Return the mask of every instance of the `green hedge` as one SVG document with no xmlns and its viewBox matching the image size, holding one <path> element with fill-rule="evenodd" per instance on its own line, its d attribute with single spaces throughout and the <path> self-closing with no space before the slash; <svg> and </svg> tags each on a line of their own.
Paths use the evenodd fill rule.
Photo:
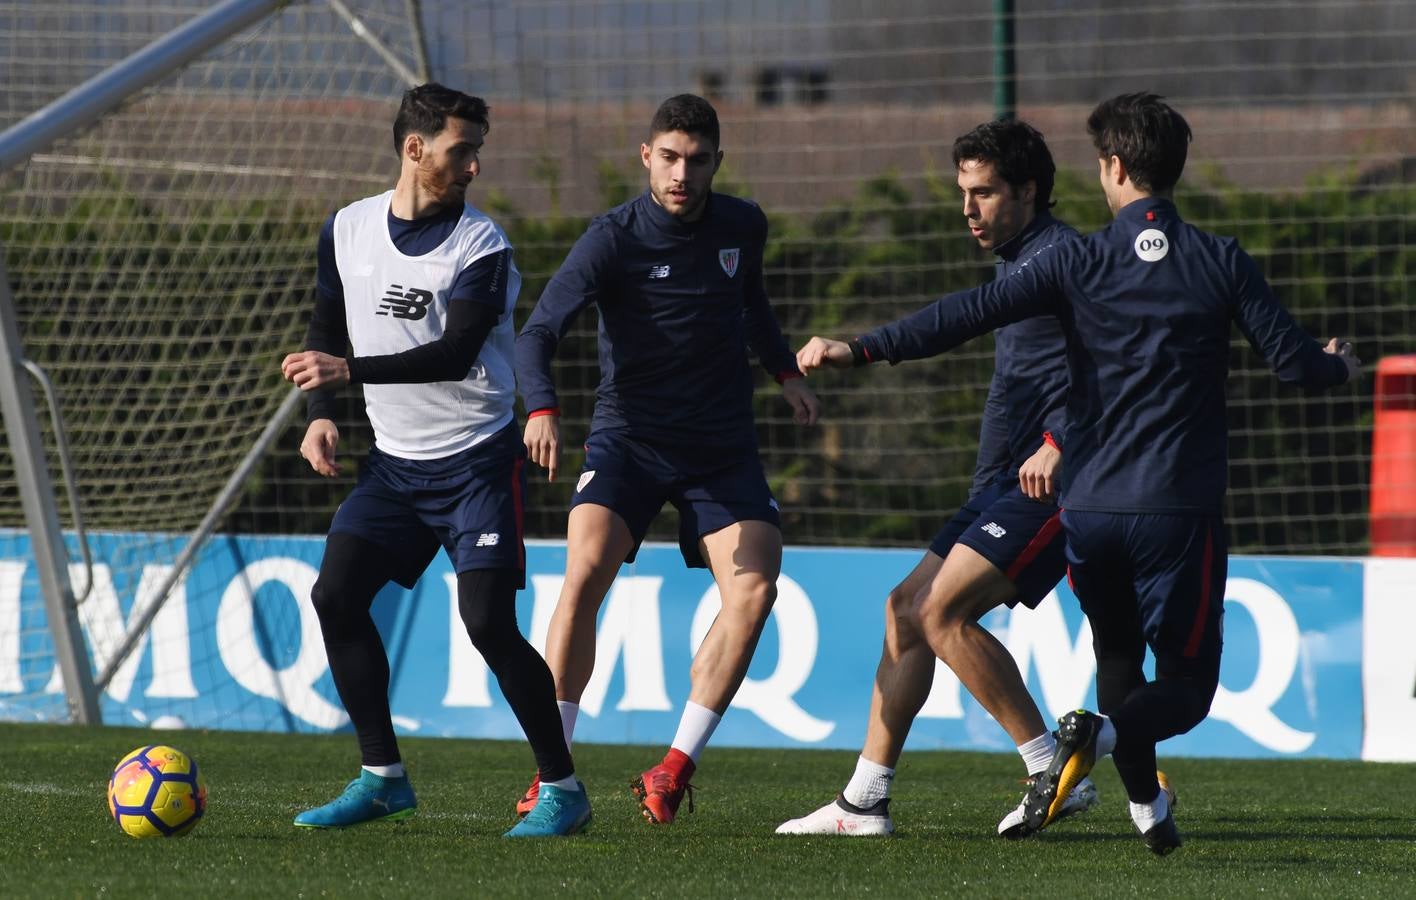
<svg viewBox="0 0 1416 900">
<path fill-rule="evenodd" d="M 62 342 L 85 322 L 98 324 L 105 339 L 95 358 L 103 365 L 121 365 L 136 385 L 159 383 L 192 364 L 220 372 L 223 360 L 255 360 L 277 401 L 281 388 L 274 365 L 300 341 L 311 301 L 315 234 L 328 210 L 287 203 L 217 201 L 176 221 L 133 198 L 80 199 L 61 211 L 0 212 L 0 233 L 31 356 L 67 359 Z M 883 370 L 827 385 L 830 419 L 815 431 L 767 424 L 782 419 L 775 389 L 763 388 L 759 401 L 763 448 L 777 493 L 792 500 L 786 525 L 791 542 L 922 544 L 965 496 L 973 464 L 978 420 L 991 368 L 991 337 L 946 358 Z M 1236 237 L 1258 261 L 1279 295 L 1313 335 L 1350 337 L 1368 364 L 1387 354 L 1413 352 L 1412 245 L 1409 221 L 1416 189 L 1343 175 L 1327 177 L 1293 193 L 1268 194 L 1214 181 L 1185 188 L 1176 199 L 1184 216 L 1199 226 Z M 811 215 L 773 215 L 767 269 L 768 290 L 793 346 L 812 334 L 847 335 L 906 313 L 944 292 L 970 287 L 992 276 L 992 264 L 966 234 L 952 177 L 928 175 L 920 183 L 887 174 L 862 183 L 852 197 Z M 1371 379 L 1359 388 L 1312 400 L 1279 385 L 1236 332 L 1230 389 L 1232 481 L 1229 514 L 1236 551 L 1364 552 Z M 301 426 L 293 426 L 246 494 L 228 527 L 245 532 L 321 532 L 349 481 L 321 482 L 293 452 Z M 525 279 L 518 314 L 523 319 L 587 220 L 557 213 L 529 217 L 495 195 L 484 204 L 509 232 Z M 582 436 L 596 382 L 593 314 L 586 316 L 561 349 L 557 381 L 564 396 L 569 447 Z M 1085 232 L 1110 220 L 1093 179 L 1065 172 L 1058 177 L 1056 214 Z M 561 535 L 571 478 L 561 485 L 534 490 L 528 535 Z M 118 443 L 138 440 L 98 410 L 82 411 L 70 429 Z M 602 179 L 606 207 L 639 191 L 637 174 L 607 168 Z M 357 459 L 369 440 L 355 402 L 344 426 L 346 459 Z M 218 333 L 236 308 L 244 336 Z M 752 195 L 725 176 L 719 188 Z M 571 450 L 562 467 L 574 473 L 579 461 Z M 81 307 L 55 298 L 85 296 Z"/>
</svg>

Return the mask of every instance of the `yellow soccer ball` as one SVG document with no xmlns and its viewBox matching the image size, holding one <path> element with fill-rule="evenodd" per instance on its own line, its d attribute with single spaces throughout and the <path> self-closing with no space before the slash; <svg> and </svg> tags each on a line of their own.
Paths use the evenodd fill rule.
<svg viewBox="0 0 1416 900">
<path fill-rule="evenodd" d="M 121 830 L 136 838 L 183 836 L 194 829 L 206 811 L 206 787 L 195 762 L 179 750 L 165 745 L 148 745 L 134 750 L 120 760 L 110 777 L 107 794 L 110 811 Z"/>
</svg>

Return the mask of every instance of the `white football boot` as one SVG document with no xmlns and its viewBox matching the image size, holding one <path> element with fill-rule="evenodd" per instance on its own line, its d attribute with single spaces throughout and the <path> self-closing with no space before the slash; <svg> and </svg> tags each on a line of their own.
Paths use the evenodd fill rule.
<svg viewBox="0 0 1416 900">
<path fill-rule="evenodd" d="M 776 830 L 776 834 L 813 835 L 871 836 L 884 836 L 894 834 L 894 825 L 888 811 L 889 798 L 885 798 L 866 809 L 854 806 L 838 794 L 834 801 L 803 817 L 784 822 Z"/>
</svg>

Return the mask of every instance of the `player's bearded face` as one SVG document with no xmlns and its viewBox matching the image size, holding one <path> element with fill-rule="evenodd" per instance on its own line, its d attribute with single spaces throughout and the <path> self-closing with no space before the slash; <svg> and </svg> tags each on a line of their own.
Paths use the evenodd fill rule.
<svg viewBox="0 0 1416 900">
<path fill-rule="evenodd" d="M 449 118 L 444 129 L 431 139 L 424 141 L 422 154 L 417 161 L 417 177 L 420 188 L 443 205 L 463 204 L 468 186 L 480 173 L 479 152 L 485 138 L 480 125 L 463 119 Z"/>
<path fill-rule="evenodd" d="M 1035 187 L 1031 181 L 1019 189 L 1012 186 L 999 175 L 991 163 L 975 160 L 964 160 L 959 163 L 957 179 L 963 202 L 963 210 L 971 234 L 983 249 L 990 250 L 1006 242 L 1019 233 L 1032 220 Z"/>
<path fill-rule="evenodd" d="M 713 178 L 722 160 L 722 154 L 708 138 L 679 131 L 670 131 L 653 136 L 651 144 L 641 144 L 641 160 L 648 170 L 651 194 L 654 200 L 670 214 L 686 221 L 694 221 L 702 215 L 711 187 Z"/>
</svg>

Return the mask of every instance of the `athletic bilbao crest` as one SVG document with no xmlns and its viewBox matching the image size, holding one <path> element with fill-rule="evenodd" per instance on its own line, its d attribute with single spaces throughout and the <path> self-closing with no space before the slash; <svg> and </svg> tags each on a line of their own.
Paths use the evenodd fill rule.
<svg viewBox="0 0 1416 900">
<path fill-rule="evenodd" d="M 720 266 L 730 279 L 733 277 L 738 269 L 741 255 L 740 248 L 732 248 L 719 250 L 719 258 Z"/>
</svg>

